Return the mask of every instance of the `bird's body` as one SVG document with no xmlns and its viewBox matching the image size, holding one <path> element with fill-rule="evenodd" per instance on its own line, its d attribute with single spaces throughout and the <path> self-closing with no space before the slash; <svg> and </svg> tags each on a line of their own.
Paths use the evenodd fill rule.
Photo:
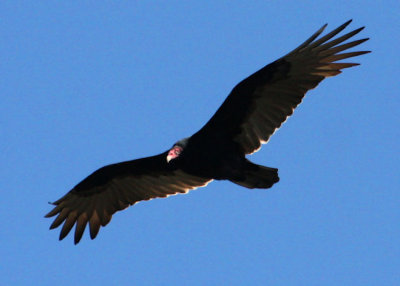
<svg viewBox="0 0 400 286">
<path fill-rule="evenodd" d="M 109 165 L 99 169 L 87 177 L 63 197 L 54 203 L 55 207 L 46 217 L 57 216 L 50 228 L 55 228 L 64 223 L 60 235 L 60 240 L 64 238 L 75 224 L 75 244 L 80 241 L 87 224 L 89 224 L 91 239 L 95 238 L 101 226 L 107 225 L 114 213 L 140 201 L 185 192 L 198 187 L 204 186 L 213 180 L 227 180 L 248 188 L 269 188 L 279 180 L 278 169 L 258 165 L 249 161 L 245 156 L 258 150 L 293 112 L 308 90 L 315 88 L 324 78 L 339 74 L 342 69 L 358 65 L 353 63 L 342 63 L 337 61 L 367 53 L 367 51 L 340 53 L 369 39 L 362 39 L 343 44 L 343 42 L 360 32 L 363 28 L 355 30 L 335 39 L 331 39 L 348 26 L 349 21 L 325 36 L 317 39 L 327 25 L 324 26 L 300 46 L 285 56 L 261 69 L 236 85 L 224 102 L 214 115 L 200 130 L 190 137 L 180 140 L 165 152 L 155 156 Z"/>
<path fill-rule="evenodd" d="M 250 171 L 255 172 L 259 170 L 259 166 L 247 160 L 240 144 L 231 140 L 226 140 L 222 134 L 205 138 L 208 135 L 203 135 L 201 131 L 190 137 L 182 153 L 172 164 L 186 173 L 200 177 L 218 180 L 228 180 L 241 185 L 245 184 Z M 270 187 L 279 180 L 277 173 L 277 169 L 270 168 L 266 178 L 268 182 L 259 182 L 252 185 L 247 184 L 247 188 L 265 188 Z"/>
</svg>

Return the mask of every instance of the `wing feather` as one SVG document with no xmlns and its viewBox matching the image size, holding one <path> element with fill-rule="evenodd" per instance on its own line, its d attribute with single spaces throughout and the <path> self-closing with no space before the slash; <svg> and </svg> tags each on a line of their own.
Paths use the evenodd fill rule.
<svg viewBox="0 0 400 286">
<path fill-rule="evenodd" d="M 97 235 L 99 231 L 101 225 L 101 221 L 99 216 L 96 210 L 95 209 L 91 217 L 90 218 L 89 223 L 90 235 L 91 239 L 94 239 Z"/>
<path fill-rule="evenodd" d="M 74 225 L 76 221 L 78 214 L 78 212 L 77 211 L 73 211 L 69 213 L 61 230 L 61 234 L 63 234 L 63 238 L 68 234 Z"/>
<path fill-rule="evenodd" d="M 74 242 L 76 245 L 80 241 L 82 237 L 88 221 L 88 217 L 86 212 L 83 212 L 78 218 L 76 222 L 75 232 L 74 237 Z M 60 239 L 61 240 L 69 233 L 62 233 L 61 231 L 60 236 L 59 240 Z"/>
</svg>

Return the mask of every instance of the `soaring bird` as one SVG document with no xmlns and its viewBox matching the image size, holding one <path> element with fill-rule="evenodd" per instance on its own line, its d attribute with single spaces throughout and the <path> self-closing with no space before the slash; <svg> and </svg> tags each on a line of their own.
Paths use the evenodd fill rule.
<svg viewBox="0 0 400 286">
<path fill-rule="evenodd" d="M 54 207 L 45 217 L 57 216 L 49 228 L 55 229 L 63 223 L 59 239 L 65 238 L 75 224 L 74 241 L 76 245 L 81 239 L 87 224 L 89 224 L 91 240 L 96 237 L 101 226 L 106 226 L 114 213 L 140 201 L 160 198 L 205 186 L 213 180 L 228 180 L 243 187 L 267 189 L 279 181 L 278 169 L 255 164 L 246 159 L 246 155 L 257 151 L 293 112 L 302 100 L 307 91 L 314 88 L 325 78 L 339 74 L 342 69 L 358 65 L 357 63 L 338 62 L 338 61 L 368 53 L 369 51 L 343 52 L 368 40 L 367 38 L 344 43 L 348 39 L 359 33 L 364 27 L 355 30 L 341 36 L 336 36 L 350 24 L 350 20 L 326 35 L 318 38 L 327 25 L 323 26 L 301 45 L 283 57 L 267 65 L 236 85 L 220 107 L 208 122 L 196 133 L 175 143 L 167 150 L 159 155 L 108 165 L 97 170 L 87 177 L 61 198 L 53 203 Z"/>
</svg>

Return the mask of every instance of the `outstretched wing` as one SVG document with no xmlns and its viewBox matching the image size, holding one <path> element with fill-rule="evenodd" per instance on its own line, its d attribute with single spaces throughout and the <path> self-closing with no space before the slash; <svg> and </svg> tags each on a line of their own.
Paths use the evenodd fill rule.
<svg viewBox="0 0 400 286">
<path fill-rule="evenodd" d="M 362 51 L 342 53 L 344 51 L 365 42 L 368 38 L 358 40 L 347 43 L 342 43 L 360 32 L 364 27 L 355 30 L 333 40 L 336 35 L 346 28 L 351 20 L 321 38 L 317 39 L 327 25 L 321 28 L 300 46 L 285 56 L 266 66 L 242 81 L 235 87 L 211 119 L 197 134 L 208 136 L 212 133 L 233 140 L 239 144 L 245 154 L 253 153 L 259 149 L 293 112 L 308 90 L 315 88 L 324 78 L 341 73 L 341 69 L 352 67 L 359 64 L 353 63 L 336 63 L 337 61 L 361 55 L 370 51 Z"/>
<path fill-rule="evenodd" d="M 53 203 L 54 209 L 45 216 L 50 217 L 58 215 L 50 227 L 50 229 L 54 229 L 64 222 L 59 239 L 62 240 L 70 231 L 76 223 L 74 243 L 76 244 L 80 241 L 87 224 L 89 224 L 91 238 L 94 239 L 97 235 L 101 226 L 105 226 L 110 222 L 112 215 L 116 212 L 134 204 L 139 201 L 168 196 L 179 193 L 185 193 L 192 189 L 204 186 L 212 180 L 190 175 L 178 169 L 172 169 L 167 163 L 166 159 L 168 152 L 155 156 L 109 165 L 99 169 L 93 173 L 77 185 L 69 192 L 65 196 Z"/>
</svg>

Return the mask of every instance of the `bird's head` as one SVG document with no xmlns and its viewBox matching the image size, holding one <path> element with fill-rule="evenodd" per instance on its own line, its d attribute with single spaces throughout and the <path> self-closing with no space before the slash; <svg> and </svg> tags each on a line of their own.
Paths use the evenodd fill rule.
<svg viewBox="0 0 400 286">
<path fill-rule="evenodd" d="M 172 160 L 178 158 L 181 154 L 185 148 L 188 142 L 189 138 L 190 137 L 188 137 L 179 141 L 173 145 L 173 146 L 169 151 L 166 159 L 168 163 Z"/>
</svg>

